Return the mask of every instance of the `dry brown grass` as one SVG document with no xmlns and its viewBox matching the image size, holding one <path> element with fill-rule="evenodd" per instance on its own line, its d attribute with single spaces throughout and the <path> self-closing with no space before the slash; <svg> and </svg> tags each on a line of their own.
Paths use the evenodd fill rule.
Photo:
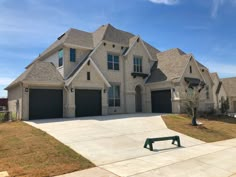
<svg viewBox="0 0 236 177">
<path fill-rule="evenodd" d="M 190 118 L 185 115 L 164 115 L 166 116 L 162 116 L 162 117 L 166 124 L 168 128 L 187 135 L 200 140 L 207 142 L 212 142 L 229 139 L 234 138 L 236 138 L 236 120 L 235 118 L 223 117 L 218 117 L 198 118 L 197 120 L 202 123 L 203 123 L 203 125 L 197 126 L 192 126 L 191 123 L 191 118 Z"/>
<path fill-rule="evenodd" d="M 58 141 L 46 133 L 38 129 L 32 127 L 22 122 L 8 122 L 6 123 L 0 123 L 0 171 L 7 171 L 12 176 L 28 177 L 28 176 L 32 177 L 53 176 L 84 169 L 89 168 L 94 166 L 91 162 L 86 159 Z"/>
</svg>

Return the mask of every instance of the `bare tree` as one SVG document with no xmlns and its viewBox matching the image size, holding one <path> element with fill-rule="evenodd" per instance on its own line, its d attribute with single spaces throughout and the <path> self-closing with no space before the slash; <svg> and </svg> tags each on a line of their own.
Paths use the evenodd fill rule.
<svg viewBox="0 0 236 177">
<path fill-rule="evenodd" d="M 226 100 L 222 95 L 221 100 L 221 113 L 226 114 L 229 108 L 229 100 L 227 96 Z"/>
<path fill-rule="evenodd" d="M 192 119 L 192 124 L 193 126 L 197 126 L 197 112 L 199 107 L 200 93 L 204 87 L 206 85 L 202 82 L 199 82 L 199 84 L 192 85 L 188 85 L 187 89 L 185 90 L 184 99 L 184 105 L 186 109 L 187 112 L 191 115 Z"/>
</svg>

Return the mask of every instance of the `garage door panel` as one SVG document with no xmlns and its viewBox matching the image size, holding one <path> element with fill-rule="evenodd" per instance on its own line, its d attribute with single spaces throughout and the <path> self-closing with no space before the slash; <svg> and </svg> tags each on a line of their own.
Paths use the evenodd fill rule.
<svg viewBox="0 0 236 177">
<path fill-rule="evenodd" d="M 171 91 L 169 90 L 162 90 L 160 91 L 153 91 L 151 92 L 152 106 L 152 112 L 159 113 L 171 113 L 172 111 L 171 93 Z"/>
<path fill-rule="evenodd" d="M 37 119 L 54 118 L 58 118 L 62 117 L 63 111 L 63 95 L 62 90 L 50 89 L 30 89 L 29 96 L 29 118 L 32 119 Z"/>
<path fill-rule="evenodd" d="M 77 89 L 75 93 L 75 99 L 76 111 L 76 115 L 77 117 L 88 116 L 96 116 L 101 115 L 101 90 L 89 90 Z"/>
</svg>

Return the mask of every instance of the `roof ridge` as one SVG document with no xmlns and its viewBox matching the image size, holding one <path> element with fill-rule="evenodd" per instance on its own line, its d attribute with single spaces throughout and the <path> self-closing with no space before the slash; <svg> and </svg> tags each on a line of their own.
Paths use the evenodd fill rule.
<svg viewBox="0 0 236 177">
<path fill-rule="evenodd" d="M 222 78 L 220 78 L 221 80 L 232 79 L 236 79 L 236 76 L 232 77 Z"/>
<path fill-rule="evenodd" d="M 81 30 L 74 28 L 70 28 L 68 31 L 68 32 L 73 30 L 86 33 L 91 34 L 92 34 L 92 32 L 88 32 L 83 30 Z"/>
<path fill-rule="evenodd" d="M 109 24 L 102 26 L 106 28 L 105 29 L 103 35 L 101 39 L 104 40 L 105 39 L 105 35 L 106 35 L 109 27 L 113 27 L 114 28 L 113 26 L 108 23 Z"/>
<path fill-rule="evenodd" d="M 164 53 L 173 52 L 171 51 L 176 51 L 181 55 L 190 55 L 192 54 L 188 54 L 181 50 L 182 49 L 176 48 L 173 48 L 160 52 L 160 54 Z"/>
</svg>

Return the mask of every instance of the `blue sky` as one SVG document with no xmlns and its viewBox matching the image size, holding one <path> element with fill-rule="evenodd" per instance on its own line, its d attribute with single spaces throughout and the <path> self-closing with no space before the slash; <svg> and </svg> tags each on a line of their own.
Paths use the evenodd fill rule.
<svg viewBox="0 0 236 177">
<path fill-rule="evenodd" d="M 5 97 L 7 92 L 2 90 L 25 69 L 26 66 L 63 33 L 71 27 L 90 32 L 94 31 L 103 24 L 109 23 L 117 28 L 132 32 L 162 51 L 172 48 L 180 48 L 186 52 L 191 53 L 201 62 L 209 68 L 211 72 L 218 72 L 221 77 L 231 77 L 236 76 L 236 0 L 98 0 L 21 0 L 0 0 L 0 48 L 1 58 L 0 66 L 1 70 L 0 75 L 0 97 Z"/>
</svg>

